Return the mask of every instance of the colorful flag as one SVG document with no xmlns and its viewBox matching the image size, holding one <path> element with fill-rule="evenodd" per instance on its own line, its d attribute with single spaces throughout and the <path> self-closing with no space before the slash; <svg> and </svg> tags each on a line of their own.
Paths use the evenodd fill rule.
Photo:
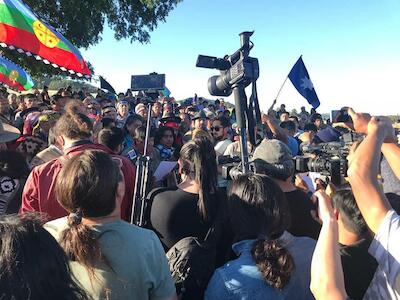
<svg viewBox="0 0 400 300">
<path fill-rule="evenodd" d="M 20 91 L 24 91 L 28 90 L 32 88 L 34 84 L 31 78 L 23 69 L 6 59 L 0 56 L 0 81 L 9 87 L 16 90 Z"/>
<path fill-rule="evenodd" d="M 0 46 L 16 50 L 20 53 L 24 53 L 28 56 L 34 56 L 37 60 L 41 60 L 47 64 L 51 64 L 54 68 L 59 68 L 63 71 L 67 71 L 72 74 L 89 77 L 91 73 L 86 63 L 78 50 L 62 35 L 49 25 L 37 17 L 28 6 L 19 0 L 0 0 Z"/>
<path fill-rule="evenodd" d="M 308 102 L 311 105 L 315 108 L 317 108 L 321 105 L 317 95 L 312 82 L 303 61 L 301 55 L 300 57 L 293 67 L 288 76 L 294 86 L 297 90 Z"/>
</svg>

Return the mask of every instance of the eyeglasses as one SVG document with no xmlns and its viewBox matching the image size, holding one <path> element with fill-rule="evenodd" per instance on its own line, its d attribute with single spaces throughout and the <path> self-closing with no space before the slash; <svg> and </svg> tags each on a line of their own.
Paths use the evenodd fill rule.
<svg viewBox="0 0 400 300">
<path fill-rule="evenodd" d="M 217 126 L 209 128 L 212 130 L 210 131 L 214 131 L 219 132 L 220 128 L 221 129 L 223 128 L 219 126 Z"/>
</svg>

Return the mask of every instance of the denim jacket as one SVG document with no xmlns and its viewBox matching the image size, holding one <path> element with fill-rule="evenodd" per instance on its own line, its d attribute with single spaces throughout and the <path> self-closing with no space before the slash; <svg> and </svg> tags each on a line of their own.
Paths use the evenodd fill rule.
<svg viewBox="0 0 400 300">
<path fill-rule="evenodd" d="M 294 237 L 289 232 L 285 232 L 279 239 L 281 243 L 292 256 L 295 264 L 295 269 L 292 274 L 289 283 L 281 290 L 275 289 L 266 283 L 252 258 L 251 249 L 256 240 L 244 240 L 233 245 L 233 250 L 239 257 L 235 260 L 229 262 L 215 271 L 210 281 L 205 294 L 205 299 L 238 299 L 242 300 L 249 299 L 253 300 L 264 299 L 314 299 L 309 288 L 310 284 L 310 275 L 311 261 L 316 242 L 308 237 Z"/>
</svg>

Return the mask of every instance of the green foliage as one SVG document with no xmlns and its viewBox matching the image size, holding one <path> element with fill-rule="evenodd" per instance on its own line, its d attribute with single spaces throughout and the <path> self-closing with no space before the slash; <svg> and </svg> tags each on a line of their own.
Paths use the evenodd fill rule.
<svg viewBox="0 0 400 300">
<path fill-rule="evenodd" d="M 117 40 L 124 38 L 130 38 L 131 41 L 138 41 L 142 43 L 147 43 L 150 39 L 149 33 L 155 29 L 159 21 L 165 22 L 168 13 L 182 0 L 73 0 L 24 0 L 34 11 L 68 39 L 76 46 L 80 48 L 86 48 L 99 42 L 106 22 L 114 32 Z"/>
<path fill-rule="evenodd" d="M 74 45 L 79 48 L 87 48 L 98 43 L 101 39 L 101 35 L 106 24 L 114 31 L 116 40 L 125 39 L 130 39 L 131 42 L 136 41 L 147 44 L 150 40 L 150 34 L 157 26 L 158 22 L 164 22 L 169 13 L 182 0 L 24 0 L 38 16 L 46 21 L 62 34 Z M 47 66 L 23 55 L 5 50 L 4 55 L 28 70 L 32 76 L 65 74 L 51 66 Z"/>
</svg>

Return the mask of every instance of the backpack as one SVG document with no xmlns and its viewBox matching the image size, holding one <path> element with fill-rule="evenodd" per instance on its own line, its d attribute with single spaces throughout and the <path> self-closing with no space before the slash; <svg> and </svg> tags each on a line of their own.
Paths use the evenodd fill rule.
<svg viewBox="0 0 400 300">
<path fill-rule="evenodd" d="M 216 267 L 215 263 L 216 257 L 216 235 L 214 225 L 209 230 L 204 240 L 194 237 L 186 237 L 177 242 L 166 254 L 168 261 L 172 277 L 175 283 L 177 294 L 179 299 L 203 299 L 206 288 L 210 279 L 213 274 Z"/>
</svg>

